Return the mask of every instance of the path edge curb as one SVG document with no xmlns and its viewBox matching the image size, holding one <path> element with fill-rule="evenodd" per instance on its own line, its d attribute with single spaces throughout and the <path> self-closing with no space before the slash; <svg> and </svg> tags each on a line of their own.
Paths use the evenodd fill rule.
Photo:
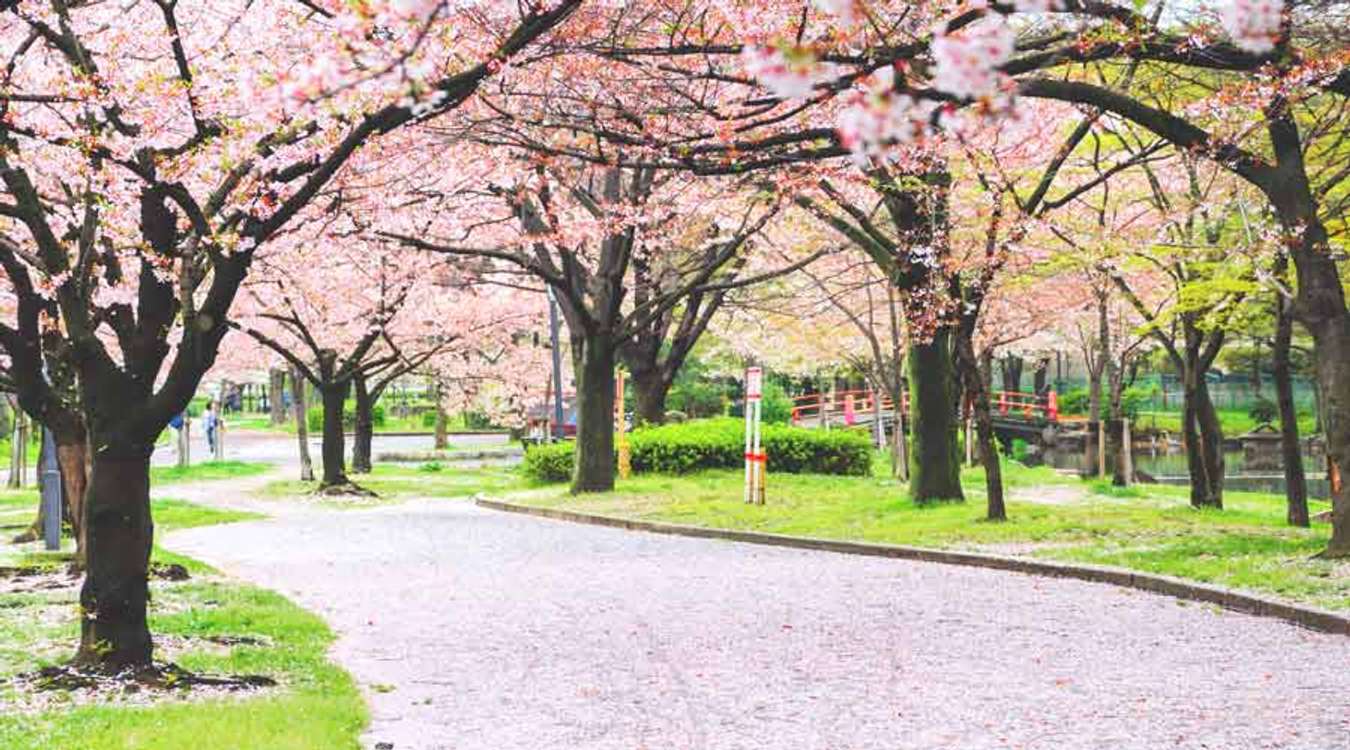
<svg viewBox="0 0 1350 750">
<path fill-rule="evenodd" d="M 657 522 L 526 505 L 491 499 L 479 495 L 474 497 L 475 505 L 486 509 L 578 523 L 645 532 L 801 549 L 974 567 L 1108 584 L 1191 601 L 1217 605 L 1225 609 L 1251 615 L 1279 619 L 1315 631 L 1350 636 L 1350 616 L 1264 597 L 1219 586 L 1110 566 L 1080 565 L 1021 557 L 920 547 L 837 540 Z"/>
</svg>

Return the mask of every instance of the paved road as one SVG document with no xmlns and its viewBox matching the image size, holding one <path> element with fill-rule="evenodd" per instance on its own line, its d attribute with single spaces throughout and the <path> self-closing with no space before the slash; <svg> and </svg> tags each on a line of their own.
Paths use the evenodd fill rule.
<svg viewBox="0 0 1350 750">
<path fill-rule="evenodd" d="M 1350 640 L 1162 597 L 1084 582 L 1042 579 L 1009 573 L 628 532 L 484 511 L 463 502 L 441 500 L 363 510 L 302 512 L 264 521 L 184 531 L 170 536 L 168 545 L 288 595 L 325 617 L 341 635 L 334 655 L 367 687 L 375 716 L 367 743 L 392 742 L 396 750 L 721 748 L 790 749 L 1174 748 L 1336 750 L 1350 745 Z"/>
</svg>

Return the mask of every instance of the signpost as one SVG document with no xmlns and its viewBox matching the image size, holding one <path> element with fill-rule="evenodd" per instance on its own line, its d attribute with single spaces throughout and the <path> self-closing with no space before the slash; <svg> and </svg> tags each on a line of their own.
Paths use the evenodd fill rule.
<svg viewBox="0 0 1350 750">
<path fill-rule="evenodd" d="M 41 498 L 43 506 L 43 534 L 46 551 L 60 550 L 61 529 L 63 517 L 63 487 L 55 443 L 51 431 L 44 427 L 42 457 L 40 469 L 42 478 L 41 487 Z"/>
<path fill-rule="evenodd" d="M 627 479 L 631 476 L 631 457 L 629 445 L 627 440 L 626 421 L 624 398 L 625 382 L 624 371 L 620 368 L 616 373 L 616 387 L 615 412 L 617 435 L 618 473 L 620 478 Z"/>
<path fill-rule="evenodd" d="M 745 460 L 745 504 L 765 504 L 765 488 L 764 484 L 767 454 L 761 449 L 761 431 L 763 372 L 759 367 L 747 368 L 745 380 Z"/>
</svg>

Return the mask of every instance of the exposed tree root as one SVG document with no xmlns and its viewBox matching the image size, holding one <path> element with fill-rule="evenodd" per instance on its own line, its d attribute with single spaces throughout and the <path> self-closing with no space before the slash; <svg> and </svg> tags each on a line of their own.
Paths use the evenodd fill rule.
<svg viewBox="0 0 1350 750">
<path fill-rule="evenodd" d="M 230 691 L 241 691 L 272 687 L 278 684 L 272 678 L 260 675 L 227 676 L 191 673 L 172 663 L 113 669 L 96 666 L 72 664 L 48 667 L 18 676 L 16 682 L 38 691 L 102 691 L 126 693 L 144 690 L 169 691 L 189 691 L 193 689 L 210 689 Z"/>
<path fill-rule="evenodd" d="M 378 494 L 353 482 L 345 477 L 342 481 L 330 484 L 322 485 L 315 489 L 312 493 L 320 496 L 335 497 L 345 496 L 354 497 L 378 497 Z"/>
</svg>

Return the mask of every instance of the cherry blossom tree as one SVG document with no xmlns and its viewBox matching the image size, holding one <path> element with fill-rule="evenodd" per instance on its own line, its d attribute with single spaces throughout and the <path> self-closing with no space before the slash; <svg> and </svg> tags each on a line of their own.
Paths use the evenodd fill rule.
<svg viewBox="0 0 1350 750">
<path fill-rule="evenodd" d="M 498 276 L 522 275 L 553 290 L 568 328 L 577 390 L 577 448 L 573 492 L 609 491 L 614 483 L 613 420 L 615 391 L 614 371 L 625 343 L 661 325 L 661 317 L 725 288 L 751 283 L 756 279 L 731 277 L 745 244 L 767 224 L 776 211 L 773 198 L 645 169 L 627 169 L 622 165 L 600 168 L 555 161 L 522 169 L 506 163 L 494 182 L 458 191 L 429 227 L 416 227 L 414 231 L 386 230 L 381 234 L 411 247 L 462 257 L 484 259 Z M 670 242 L 683 232 L 689 250 L 682 260 L 676 252 L 663 259 Z M 689 216 L 699 203 L 715 206 L 700 220 Z M 662 262 L 674 273 L 662 283 L 647 275 L 662 271 Z M 644 298 L 632 294 L 635 273 Z"/>
<path fill-rule="evenodd" d="M 579 0 L 549 4 L 442 3 L 228 2 L 146 1 L 127 3 L 7 3 L 0 7 L 0 47 L 5 60 L 0 91 L 0 260 L 19 312 L 0 328 L 0 335 L 22 403 L 51 422 L 58 407 L 82 415 L 94 453 L 84 516 L 88 570 L 81 594 L 81 664 L 97 667 L 147 666 L 153 645 L 146 622 L 147 572 L 153 529 L 148 500 L 149 455 L 170 417 L 183 410 L 218 352 L 235 296 L 255 257 L 370 140 L 417 120 L 431 118 L 461 105 L 490 75 L 576 10 Z M 44 364 L 49 373 L 69 367 L 79 398 L 70 402 L 43 377 Z"/>
</svg>

